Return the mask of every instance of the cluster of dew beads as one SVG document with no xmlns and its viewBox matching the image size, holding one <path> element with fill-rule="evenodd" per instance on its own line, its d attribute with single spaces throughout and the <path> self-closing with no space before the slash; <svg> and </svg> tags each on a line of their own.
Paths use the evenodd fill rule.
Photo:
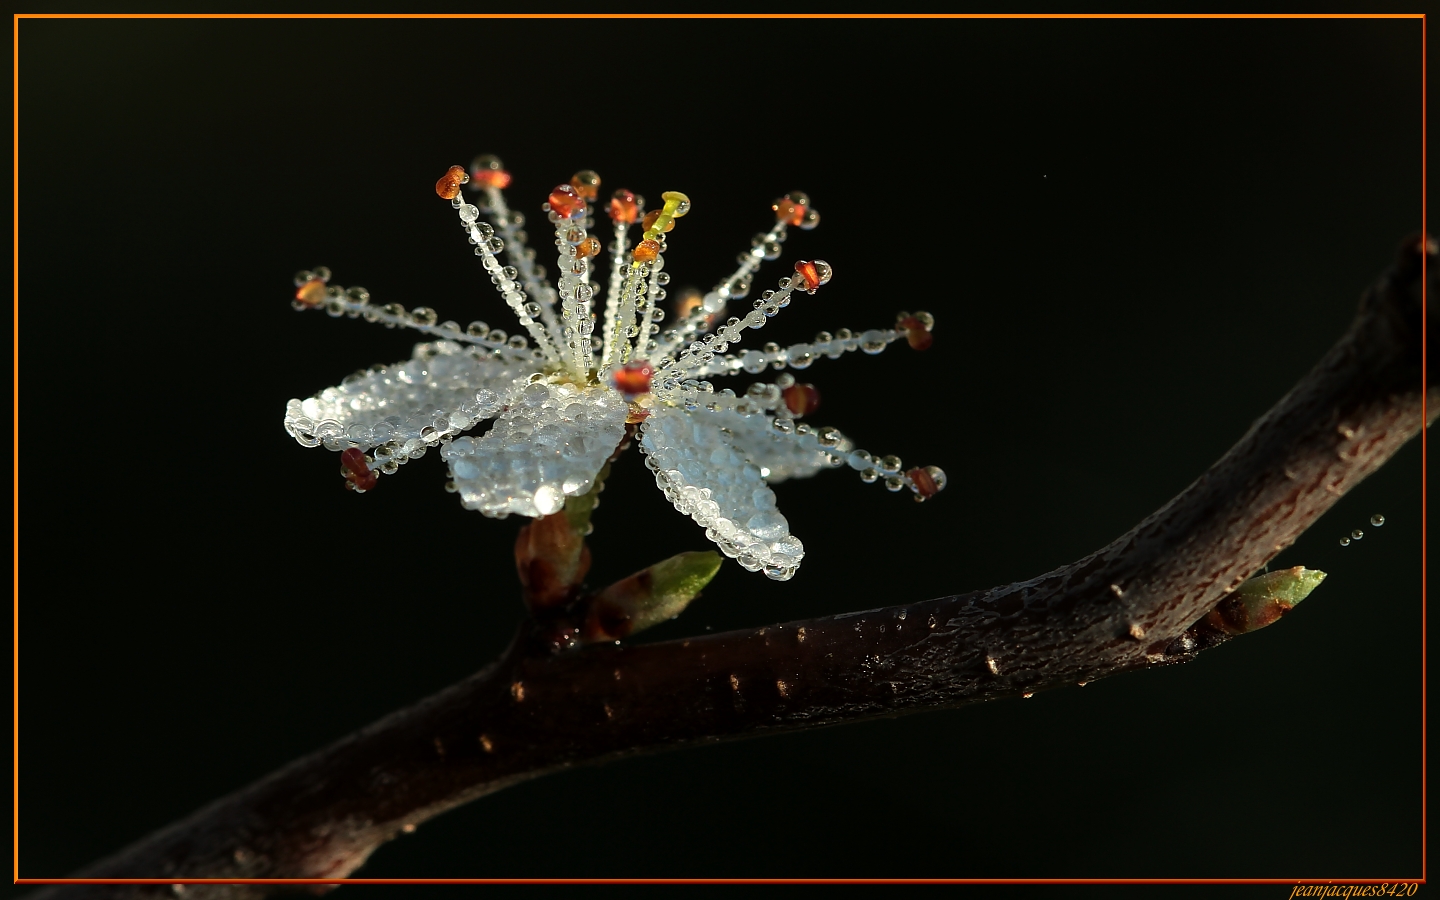
<svg viewBox="0 0 1440 900">
<path fill-rule="evenodd" d="M 1347 536 L 1340 538 L 1339 542 L 1340 546 L 1345 547 L 1364 538 L 1364 532 L 1361 528 L 1356 528 Z M 1378 513 L 1371 516 L 1369 520 L 1370 524 L 1375 527 L 1380 527 L 1384 525 L 1385 521 L 1385 517 Z"/>
</svg>

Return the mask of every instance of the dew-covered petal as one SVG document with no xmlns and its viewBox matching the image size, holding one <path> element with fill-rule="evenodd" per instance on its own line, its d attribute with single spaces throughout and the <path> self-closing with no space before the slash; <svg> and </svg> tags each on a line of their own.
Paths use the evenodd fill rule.
<svg viewBox="0 0 1440 900">
<path fill-rule="evenodd" d="M 712 414 L 719 417 L 717 421 L 731 432 L 734 446 L 746 460 L 759 467 L 766 482 L 772 484 L 788 479 L 810 477 L 823 469 L 832 468 L 829 454 L 820 446 L 816 432 L 796 433 L 793 426 L 784 431 L 774 428 L 774 415 L 755 413 L 747 415 L 731 410 L 723 410 Z M 832 449 L 849 451 L 848 441 Z"/>
<path fill-rule="evenodd" d="M 791 578 L 803 558 L 803 544 L 789 532 L 788 523 L 776 508 L 775 495 L 765 482 L 759 467 L 749 461 L 726 430 L 741 417 L 736 414 L 662 406 L 642 423 L 640 445 L 649 467 L 668 500 L 706 529 L 706 536 L 749 571 L 762 571 L 776 581 Z"/>
<path fill-rule="evenodd" d="M 334 451 L 354 447 L 364 450 L 393 441 L 402 447 L 413 441 L 421 446 L 464 431 L 500 412 L 534 369 L 534 363 L 498 356 L 448 341 L 416 344 L 412 359 L 347 377 L 339 386 L 328 388 L 307 400 L 289 400 L 283 426 L 303 446 L 323 445 Z"/>
<path fill-rule="evenodd" d="M 628 403 L 609 386 L 578 387 L 572 384 L 533 383 L 515 393 L 512 404 L 480 438 L 460 437 L 440 450 L 465 507 L 495 518 L 515 514 L 537 517 L 560 511 L 567 497 L 585 494 L 593 485 L 593 479 L 624 438 Z"/>
</svg>

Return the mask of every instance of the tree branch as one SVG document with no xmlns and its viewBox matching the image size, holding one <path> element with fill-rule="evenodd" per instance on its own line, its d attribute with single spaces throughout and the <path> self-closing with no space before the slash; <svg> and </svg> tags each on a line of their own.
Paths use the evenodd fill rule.
<svg viewBox="0 0 1440 900">
<path fill-rule="evenodd" d="M 1421 373 L 1426 331 L 1421 271 L 1433 291 L 1436 275 L 1434 243 L 1408 240 L 1394 266 L 1366 293 L 1351 327 L 1325 357 L 1218 462 L 1174 499 L 1114 542 L 1077 562 L 1025 582 L 919 603 L 642 646 L 599 646 L 552 654 L 532 624 L 524 627 L 501 660 L 465 681 L 298 761 L 82 871 L 88 878 L 341 878 L 355 869 L 383 842 L 450 808 L 552 770 L 665 748 L 981 702 L 1099 679 L 1115 673 L 1184 662 L 1226 638 L 1198 621 L 1420 431 L 1429 387 Z M 145 894 L 161 888 L 134 884 L 122 889 L 74 885 L 46 891 L 48 896 Z M 207 896 L 259 896 L 270 887 L 206 886 Z"/>
</svg>

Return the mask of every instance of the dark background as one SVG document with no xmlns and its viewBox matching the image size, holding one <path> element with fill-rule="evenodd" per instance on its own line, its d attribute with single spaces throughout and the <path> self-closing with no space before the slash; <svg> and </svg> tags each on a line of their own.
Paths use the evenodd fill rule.
<svg viewBox="0 0 1440 900">
<path fill-rule="evenodd" d="M 343 491 L 334 454 L 300 448 L 281 429 L 282 408 L 367 365 L 407 358 L 414 336 L 288 308 L 291 273 L 323 263 L 376 297 L 516 330 L 432 184 L 447 166 L 493 151 L 515 172 L 510 202 L 535 220 L 547 189 L 584 167 L 651 197 L 680 188 L 695 202 L 666 255 L 676 284 L 712 285 L 769 220 L 768 202 L 790 188 L 809 191 L 825 221 L 786 244 L 785 259 L 824 257 L 835 281 L 746 340 L 797 342 L 822 329 L 883 327 L 900 308 L 936 314 L 935 348 L 821 362 L 803 375 L 825 393 L 817 424 L 837 424 L 867 448 L 945 467 L 952 486 L 923 507 L 838 471 L 777 490 L 808 557 L 794 581 L 778 585 L 728 564 L 690 612 L 652 633 L 663 638 L 918 600 L 1034 577 L 1112 540 L 1199 475 L 1316 361 L 1347 325 L 1359 296 L 1421 219 L 1420 21 L 24 21 L 20 22 L 21 875 L 57 877 L 486 664 L 504 647 L 520 614 L 509 550 L 518 526 L 461 510 L 434 452 L 363 497 Z M 1416 441 L 1275 562 L 1327 570 L 1331 578 L 1285 623 L 1181 666 L 1006 703 L 663 754 L 549 776 L 471 804 L 380 850 L 358 876 L 959 876 L 1397 878 L 1421 875 L 1420 447 Z M 618 465 L 596 519 L 594 578 L 603 581 L 707 541 L 667 504 L 634 454 Z M 1366 539 L 1342 551 L 1336 539 L 1358 526 Z M 757 293 L 784 273 L 775 263 L 756 279 Z"/>
</svg>

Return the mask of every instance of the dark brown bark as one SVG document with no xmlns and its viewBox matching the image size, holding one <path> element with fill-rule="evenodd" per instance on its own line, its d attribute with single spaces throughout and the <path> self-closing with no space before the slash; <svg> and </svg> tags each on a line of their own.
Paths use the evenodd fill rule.
<svg viewBox="0 0 1440 900">
<path fill-rule="evenodd" d="M 1101 678 L 1114 673 L 1186 661 L 1220 638 L 1187 630 L 1421 430 L 1424 400 L 1422 258 L 1419 239 L 1407 241 L 1397 262 L 1365 296 L 1353 325 L 1329 353 L 1223 457 L 1182 493 L 1116 541 L 1073 564 L 1024 582 L 939 600 L 644 646 L 601 646 L 552 655 L 528 628 L 497 664 L 215 803 L 80 873 L 90 878 L 338 878 L 356 869 L 380 843 L 441 812 L 520 781 L 564 767 L 683 745 L 980 702 Z M 72 896 L 169 890 L 139 885 L 123 889 L 70 886 L 46 894 Z M 214 896 L 254 896 L 272 889 L 263 886 L 190 887 Z M 1429 285 L 1435 282 L 1434 246 L 1427 244 Z"/>
</svg>

